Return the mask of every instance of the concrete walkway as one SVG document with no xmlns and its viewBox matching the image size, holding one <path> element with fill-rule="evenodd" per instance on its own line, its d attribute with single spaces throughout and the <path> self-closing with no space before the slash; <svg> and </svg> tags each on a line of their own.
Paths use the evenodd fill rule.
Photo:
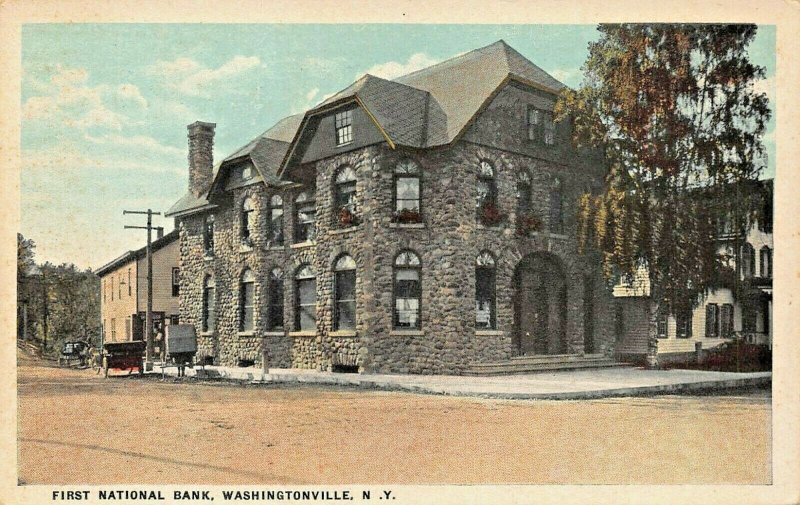
<svg viewBox="0 0 800 505">
<path fill-rule="evenodd" d="M 270 369 L 266 375 L 256 368 L 207 366 L 203 369 L 186 369 L 186 377 L 213 378 L 264 384 L 276 383 L 300 383 L 348 386 L 376 389 L 459 396 L 516 399 L 576 399 L 682 393 L 770 385 L 772 372 L 736 373 L 684 370 L 647 370 L 636 368 L 620 368 L 550 372 L 530 374 L 487 377 L 428 375 L 349 374 L 294 369 Z M 177 376 L 177 369 L 169 367 L 163 371 L 168 375 Z M 156 365 L 154 372 L 161 373 L 161 369 Z"/>
</svg>

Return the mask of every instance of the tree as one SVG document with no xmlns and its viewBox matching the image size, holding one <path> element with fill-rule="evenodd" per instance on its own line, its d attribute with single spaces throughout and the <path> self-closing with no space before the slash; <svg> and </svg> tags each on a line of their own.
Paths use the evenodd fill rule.
<svg viewBox="0 0 800 505">
<path fill-rule="evenodd" d="M 29 320 L 31 314 L 29 303 L 31 284 L 30 279 L 35 267 L 35 244 L 33 240 L 27 239 L 20 233 L 17 234 L 17 250 L 18 254 L 17 269 L 17 332 L 18 338 L 28 338 Z"/>
<path fill-rule="evenodd" d="M 599 26 L 600 40 L 589 45 L 589 56 L 583 67 L 584 79 L 578 90 L 566 90 L 555 107 L 557 120 L 572 120 L 576 145 L 602 149 L 610 165 L 603 193 L 581 198 L 578 220 L 582 248 L 599 252 L 608 281 L 631 280 L 637 272 L 647 272 L 652 302 L 650 345 L 656 345 L 656 316 L 662 310 L 674 313 L 694 307 L 707 289 L 716 285 L 728 264 L 717 248 L 720 223 L 728 217 L 740 233 L 750 226 L 760 207 L 751 188 L 757 181 L 766 157 L 761 139 L 770 116 L 767 96 L 755 90 L 755 83 L 765 75 L 764 69 L 749 62 L 746 48 L 758 30 L 754 25 L 627 24 Z"/>
</svg>

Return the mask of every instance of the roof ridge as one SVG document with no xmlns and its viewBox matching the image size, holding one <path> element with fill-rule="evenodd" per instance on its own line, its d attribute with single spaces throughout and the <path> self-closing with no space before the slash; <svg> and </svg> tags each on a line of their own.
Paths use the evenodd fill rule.
<svg viewBox="0 0 800 505">
<path fill-rule="evenodd" d="M 476 53 L 480 53 L 490 48 L 500 45 L 509 46 L 503 39 L 499 39 L 499 40 L 488 45 L 455 55 L 449 58 L 434 64 L 397 77 L 393 79 L 394 81 L 411 77 L 423 72 L 429 71 L 443 65 L 452 63 L 457 60 L 462 61 L 469 57 L 476 56 Z"/>
</svg>

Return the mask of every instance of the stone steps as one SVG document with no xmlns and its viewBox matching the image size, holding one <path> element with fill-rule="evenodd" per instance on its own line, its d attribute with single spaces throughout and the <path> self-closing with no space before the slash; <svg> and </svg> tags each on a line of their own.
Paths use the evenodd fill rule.
<svg viewBox="0 0 800 505">
<path fill-rule="evenodd" d="M 518 374 L 564 370 L 618 367 L 631 366 L 626 363 L 621 363 L 600 354 L 592 355 L 558 355 L 524 356 L 514 357 L 504 362 L 480 363 L 474 363 L 463 373 L 466 375 L 477 376 L 500 375 Z"/>
</svg>

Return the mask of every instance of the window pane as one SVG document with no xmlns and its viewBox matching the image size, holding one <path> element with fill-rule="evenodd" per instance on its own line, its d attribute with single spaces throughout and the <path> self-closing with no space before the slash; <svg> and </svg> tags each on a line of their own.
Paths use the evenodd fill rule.
<svg viewBox="0 0 800 505">
<path fill-rule="evenodd" d="M 315 304 L 316 298 L 315 279 L 304 279 L 298 281 L 298 294 L 299 300 L 301 305 L 307 305 Z"/>
<path fill-rule="evenodd" d="M 345 271 L 340 271 L 335 273 L 335 296 L 337 301 L 342 301 L 355 300 L 355 290 L 356 274 L 355 270 L 349 270 Z"/>
<path fill-rule="evenodd" d="M 396 318 L 398 327 L 415 328 L 419 328 L 419 301 L 415 298 L 396 298 Z"/>
<path fill-rule="evenodd" d="M 282 279 L 276 278 L 274 274 L 270 282 L 268 318 L 268 327 L 271 329 L 283 328 L 283 308 L 284 292 Z"/>
<path fill-rule="evenodd" d="M 272 242 L 276 245 L 283 245 L 283 210 L 279 208 L 271 210 L 270 231 L 270 238 Z"/>
<path fill-rule="evenodd" d="M 341 330 L 350 330 L 355 328 L 355 301 L 341 301 L 337 303 L 337 319 L 335 328 Z"/>
<path fill-rule="evenodd" d="M 476 328 L 493 328 L 495 317 L 495 291 L 494 268 L 476 268 Z"/>
<path fill-rule="evenodd" d="M 311 306 L 301 306 L 299 315 L 300 317 L 300 323 L 299 328 L 301 331 L 310 330 L 314 330 L 316 327 L 316 316 L 315 307 Z"/>
<path fill-rule="evenodd" d="M 419 211 L 420 186 L 420 182 L 418 178 L 414 177 L 400 177 L 396 179 L 396 210 L 399 211 L 405 209 Z"/>
</svg>

